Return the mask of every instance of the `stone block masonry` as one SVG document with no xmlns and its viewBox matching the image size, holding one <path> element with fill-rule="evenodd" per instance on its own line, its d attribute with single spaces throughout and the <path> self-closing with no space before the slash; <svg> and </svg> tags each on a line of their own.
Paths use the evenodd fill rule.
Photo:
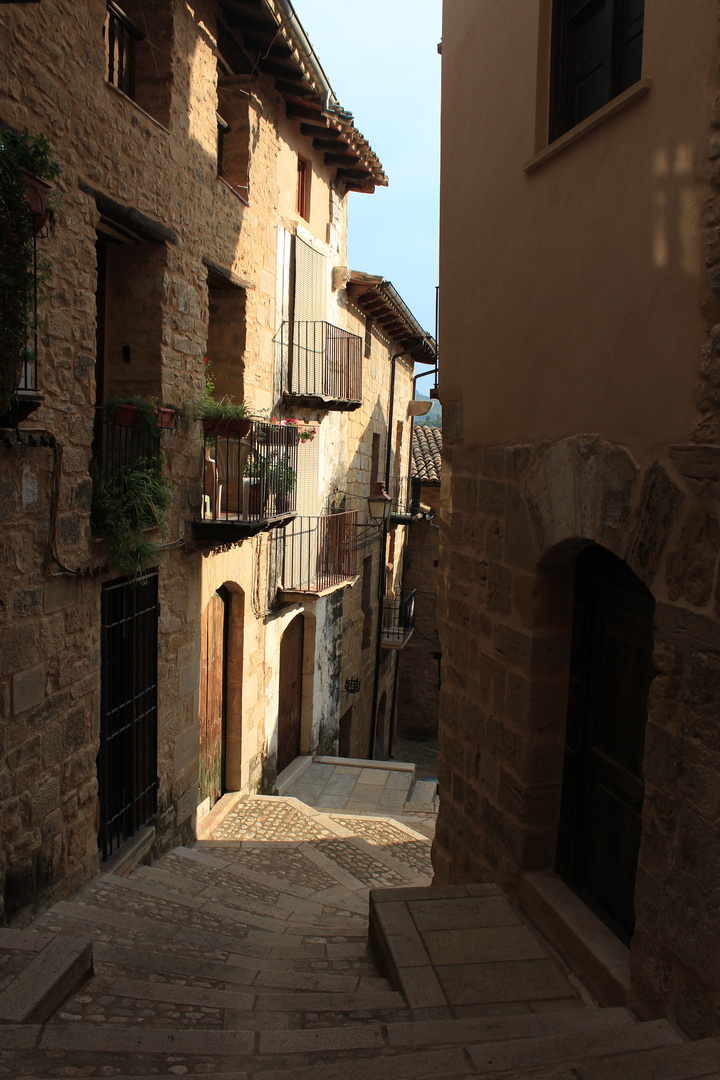
<svg viewBox="0 0 720 1080">
<path fill-rule="evenodd" d="M 555 866 L 567 709 L 575 556 L 592 542 L 607 547 L 628 563 L 655 595 L 654 652 L 655 677 L 650 691 L 644 760 L 645 796 L 635 898 L 636 929 L 631 948 L 633 994 L 644 1013 L 670 1015 L 694 1036 L 716 1031 L 720 981 L 713 959 L 720 947 L 720 930 L 714 917 L 720 888 L 720 836 L 717 829 L 719 764 L 716 705 L 720 682 L 720 627 L 717 604 L 720 533 L 717 499 L 698 487 L 698 457 L 685 447 L 672 447 L 661 459 L 637 463 L 627 450 L 590 435 L 537 446 L 471 449 L 445 436 L 442 488 L 452 494 L 442 507 L 438 615 L 443 656 L 440 739 L 440 809 L 433 857 L 437 884 L 478 881 L 489 871 L 511 889 L 521 871 Z"/>
</svg>

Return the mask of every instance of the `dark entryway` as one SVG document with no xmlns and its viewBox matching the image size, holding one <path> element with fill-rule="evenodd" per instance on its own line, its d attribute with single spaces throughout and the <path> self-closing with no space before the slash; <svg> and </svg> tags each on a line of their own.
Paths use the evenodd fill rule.
<svg viewBox="0 0 720 1080">
<path fill-rule="evenodd" d="M 101 687 L 100 744 L 97 762 L 100 809 L 99 845 L 102 857 L 106 859 L 155 815 L 157 810 L 157 667 L 158 575 L 153 572 L 140 582 L 116 581 L 103 586 L 101 597 Z"/>
<path fill-rule="evenodd" d="M 302 682 L 304 625 L 303 615 L 297 615 L 283 633 L 280 650 L 280 678 L 278 732 L 277 773 L 281 772 L 300 754 L 301 738 Z"/>
<path fill-rule="evenodd" d="M 226 689 L 227 677 L 227 622 L 228 596 L 226 588 L 222 587 L 212 595 L 205 612 L 202 640 L 200 703 L 200 773 L 199 777 L 200 801 L 209 798 L 212 807 L 222 795 L 224 778 L 223 771 Z"/>
<path fill-rule="evenodd" d="M 653 674 L 652 662 L 654 601 L 651 594 L 622 561 L 596 545 L 577 557 L 571 666 L 557 862 L 558 872 L 624 941 L 629 942 L 634 929 L 634 892 L 641 831 L 641 816 L 644 794 L 643 759 L 648 693 Z"/>
</svg>

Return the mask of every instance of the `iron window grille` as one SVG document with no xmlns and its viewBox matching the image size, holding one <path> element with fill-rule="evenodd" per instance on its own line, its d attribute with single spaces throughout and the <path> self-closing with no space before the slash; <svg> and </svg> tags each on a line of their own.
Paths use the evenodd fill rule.
<svg viewBox="0 0 720 1080">
<path fill-rule="evenodd" d="M 136 46 L 145 36 L 117 4 L 112 0 L 108 0 L 104 32 L 106 48 L 106 80 L 131 98 L 135 99 Z"/>
<path fill-rule="evenodd" d="M 98 842 L 102 858 L 107 859 L 155 816 L 157 809 L 157 655 L 159 610 L 157 573 L 151 573 L 137 583 L 126 580 L 105 584 L 101 596 L 101 686 L 100 747 L 97 761 L 100 809 L 100 828 Z"/>
</svg>

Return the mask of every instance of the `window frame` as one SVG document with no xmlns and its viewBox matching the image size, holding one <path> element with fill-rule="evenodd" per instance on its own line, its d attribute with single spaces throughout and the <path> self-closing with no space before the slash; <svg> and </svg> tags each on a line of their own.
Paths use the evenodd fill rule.
<svg viewBox="0 0 720 1080">
<path fill-rule="evenodd" d="M 549 113 L 548 120 L 548 143 L 552 144 L 640 81 L 642 77 L 642 52 L 645 6 L 644 0 L 553 0 L 552 9 Z M 597 51 L 599 62 L 592 74 L 601 73 L 603 87 L 593 108 L 582 109 L 576 94 L 583 70 L 573 60 L 580 35 L 598 15 L 602 16 Z M 629 68 L 629 54 L 640 38 L 640 58 L 639 71 Z M 642 12 L 628 23 L 632 3 L 642 5 Z"/>
<path fill-rule="evenodd" d="M 310 221 L 310 204 L 311 170 L 309 160 L 298 153 L 297 160 L 296 212 L 306 221 Z"/>
<path fill-rule="evenodd" d="M 131 99 L 135 101 L 136 45 L 145 39 L 145 35 L 113 0 L 107 0 L 104 27 L 105 57 L 106 63 L 106 81 Z M 122 36 L 118 39 L 117 28 L 121 28 Z M 116 45 L 120 40 L 119 51 Z"/>
</svg>

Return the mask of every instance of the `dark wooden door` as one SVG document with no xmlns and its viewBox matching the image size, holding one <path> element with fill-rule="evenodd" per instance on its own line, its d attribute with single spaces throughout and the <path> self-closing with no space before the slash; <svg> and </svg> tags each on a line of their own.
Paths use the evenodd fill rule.
<svg viewBox="0 0 720 1080">
<path fill-rule="evenodd" d="M 210 798 L 211 807 L 221 797 L 223 786 L 223 761 L 224 717 L 226 673 L 227 610 L 224 590 L 213 594 L 205 611 L 202 640 L 200 714 L 200 799 Z"/>
<path fill-rule="evenodd" d="M 280 651 L 280 679 L 279 702 L 277 769 L 278 774 L 300 755 L 302 694 L 303 641 L 304 620 L 302 615 L 298 615 L 290 624 L 283 634 Z"/>
<path fill-rule="evenodd" d="M 644 794 L 643 761 L 648 692 L 652 676 L 652 628 L 654 601 L 648 590 L 622 562 L 600 547 L 592 547 L 577 557 L 571 669 L 557 864 L 558 871 L 621 938 L 628 942 L 634 930 L 634 890 L 641 831 L 641 816 Z"/>
</svg>

